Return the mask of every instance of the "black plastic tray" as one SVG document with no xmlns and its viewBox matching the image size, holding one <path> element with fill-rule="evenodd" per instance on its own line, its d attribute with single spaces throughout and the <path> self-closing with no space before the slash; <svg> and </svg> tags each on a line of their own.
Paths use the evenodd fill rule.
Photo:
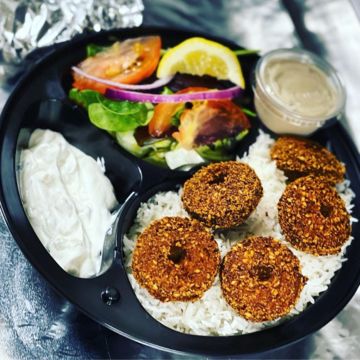
<svg viewBox="0 0 360 360">
<path fill-rule="evenodd" d="M 117 30 L 82 36 L 58 47 L 28 70 L 9 98 L 0 119 L 0 197 L 2 210 L 10 230 L 22 251 L 33 265 L 59 293 L 63 295 L 94 320 L 120 334 L 144 344 L 173 352 L 209 355 L 232 355 L 259 352 L 279 347 L 298 340 L 319 329 L 332 319 L 346 304 L 354 294 L 360 282 L 360 240 L 359 227 L 355 222 L 352 232 L 355 239 L 347 251 L 347 260 L 334 277 L 328 290 L 317 298 L 316 302 L 299 315 L 275 327 L 251 334 L 219 337 L 186 335 L 169 329 L 155 320 L 142 308 L 133 291 L 124 268 L 122 254 L 122 237 L 131 224 L 139 204 L 157 191 L 171 189 L 183 183 L 190 174 L 160 168 L 136 158 L 119 147 L 110 136 L 90 124 L 84 111 L 69 101 L 67 95 L 70 85 L 69 68 L 85 57 L 85 47 L 89 42 L 106 43 L 112 40 L 149 34 L 159 34 L 162 38 L 164 47 L 170 47 L 189 37 L 203 34 L 157 28 L 139 28 L 124 30 Z M 17 159 L 21 150 L 26 145 L 29 131 L 38 127 L 51 129 L 62 133 L 69 142 L 93 157 L 104 156 L 108 176 L 114 186 L 117 198 L 123 206 L 118 228 L 117 245 L 114 251 L 114 261 L 111 267 L 99 277 L 90 279 L 79 279 L 68 274 L 60 268 L 47 252 L 35 234 L 26 216 L 20 199 L 16 176 Z M 340 124 L 336 123 L 331 127 L 318 131 L 313 138 L 329 148 L 347 165 L 347 178 L 351 180 L 352 188 L 356 194 L 360 194 L 360 163 L 358 153 L 351 139 Z M 238 150 L 242 154 L 255 139 L 261 124 L 255 119 L 250 135 L 245 138 Z M 120 298 L 108 306 L 101 295 L 108 286 L 118 291 Z M 242 63 L 246 77 L 249 78 L 257 57 L 245 57 Z M 360 200 L 357 196 L 352 216 L 359 218 Z M 240 47 L 223 39 L 204 36 L 219 41 L 235 49 Z"/>
</svg>

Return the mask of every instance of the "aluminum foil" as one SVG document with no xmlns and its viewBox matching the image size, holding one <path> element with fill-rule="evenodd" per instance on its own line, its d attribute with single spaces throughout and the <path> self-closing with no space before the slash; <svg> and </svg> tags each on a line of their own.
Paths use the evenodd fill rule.
<svg viewBox="0 0 360 360">
<path fill-rule="evenodd" d="M 98 31 L 113 28 L 132 27 L 141 25 L 143 19 L 142 12 L 144 8 L 142 0 L 19 0 L 0 0 L 0 52 L 5 62 L 18 64 L 25 58 L 28 53 L 37 48 L 68 40 L 77 34 L 87 31 Z"/>
</svg>

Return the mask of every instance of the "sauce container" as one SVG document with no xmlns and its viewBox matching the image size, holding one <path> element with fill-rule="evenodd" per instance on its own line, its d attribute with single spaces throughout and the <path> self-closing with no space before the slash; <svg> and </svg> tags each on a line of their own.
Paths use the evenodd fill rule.
<svg viewBox="0 0 360 360">
<path fill-rule="evenodd" d="M 279 49 L 267 53 L 258 61 L 255 71 L 255 80 L 253 85 L 255 106 L 258 115 L 262 122 L 271 130 L 276 133 L 283 134 L 309 135 L 321 127 L 329 120 L 338 116 L 344 110 L 346 95 L 342 83 L 336 71 L 331 65 L 314 54 L 305 50 L 295 49 Z"/>
</svg>

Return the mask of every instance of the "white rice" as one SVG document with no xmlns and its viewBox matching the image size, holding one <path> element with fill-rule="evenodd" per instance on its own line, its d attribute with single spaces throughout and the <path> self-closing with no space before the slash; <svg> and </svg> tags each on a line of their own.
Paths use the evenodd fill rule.
<svg viewBox="0 0 360 360">
<path fill-rule="evenodd" d="M 126 265 L 128 270 L 130 281 L 139 300 L 145 309 L 156 319 L 163 324 L 173 329 L 186 333 L 201 335 L 220 335 L 243 334 L 257 331 L 267 326 L 275 325 L 285 318 L 269 322 L 257 323 L 248 321 L 241 317 L 228 305 L 223 297 L 220 285 L 219 276 L 217 276 L 213 285 L 204 295 L 201 299 L 193 303 L 189 302 L 161 302 L 150 295 L 147 290 L 139 286 L 131 273 L 132 252 L 138 236 L 153 220 L 168 216 L 189 216 L 181 205 L 181 189 L 178 193 L 173 191 L 158 193 L 140 206 L 134 224 L 124 239 L 124 249 L 127 261 Z M 248 164 L 254 169 L 262 183 L 264 195 L 256 209 L 239 231 L 224 234 L 216 237 L 222 257 L 228 252 L 233 244 L 250 235 L 272 236 L 286 245 L 300 260 L 302 267 L 302 273 L 309 278 L 294 308 L 286 318 L 293 316 L 304 310 L 309 303 L 314 303 L 314 298 L 327 289 L 333 276 L 346 259 L 343 253 L 352 240 L 352 236 L 344 245 L 340 254 L 336 255 L 318 257 L 304 253 L 295 249 L 285 241 L 278 222 L 277 205 L 279 199 L 284 191 L 286 178 L 283 172 L 277 169 L 275 162 L 271 160 L 269 150 L 274 141 L 269 135 L 261 132 L 256 141 L 249 149 L 249 153 L 244 156 L 239 160 Z M 350 182 L 346 180 L 341 184 L 337 186 L 337 190 L 344 201 L 349 212 L 352 208 L 351 202 L 355 195 L 350 188 Z M 352 223 L 358 220 L 351 218 Z"/>
</svg>

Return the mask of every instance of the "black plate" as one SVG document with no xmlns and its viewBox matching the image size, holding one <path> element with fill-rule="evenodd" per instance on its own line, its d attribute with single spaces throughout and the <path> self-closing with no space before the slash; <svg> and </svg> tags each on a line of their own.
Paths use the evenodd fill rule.
<svg viewBox="0 0 360 360">
<path fill-rule="evenodd" d="M 0 149 L 1 179 L 0 198 L 3 212 L 9 228 L 18 244 L 28 259 L 53 287 L 94 320 L 120 334 L 137 341 L 160 349 L 184 353 L 195 353 L 207 355 L 231 355 L 265 351 L 296 341 L 317 330 L 331 320 L 346 304 L 354 294 L 360 282 L 360 241 L 359 226 L 354 223 L 353 230 L 354 241 L 347 251 L 348 260 L 336 274 L 328 290 L 317 298 L 316 302 L 299 315 L 275 327 L 247 335 L 218 337 L 186 335 L 172 330 L 162 325 L 147 314 L 138 301 L 127 278 L 122 259 L 122 235 L 130 226 L 139 203 L 157 191 L 173 188 L 182 183 L 188 174 L 159 168 L 136 158 L 119 148 L 110 136 L 90 124 L 84 111 L 67 100 L 69 85 L 69 68 L 85 57 L 85 45 L 90 42 L 107 43 L 115 37 L 120 39 L 148 34 L 160 34 L 165 48 L 192 36 L 205 35 L 175 30 L 155 28 L 126 29 L 87 35 L 64 44 L 34 65 L 25 75 L 12 94 L 3 111 L 0 122 Z M 64 272 L 49 255 L 35 234 L 24 212 L 19 194 L 16 177 L 17 158 L 22 147 L 26 145 L 30 130 L 39 127 L 62 132 L 69 142 L 93 157 L 104 156 L 108 175 L 115 189 L 118 200 L 123 204 L 113 265 L 100 277 L 89 279 L 78 279 Z M 358 153 L 352 141 L 340 124 L 336 123 L 331 127 L 318 131 L 314 138 L 331 149 L 347 166 L 347 178 L 351 180 L 354 193 L 360 194 L 359 182 L 360 164 Z M 121 298 L 108 306 L 100 295 L 108 286 L 117 289 Z M 260 125 L 256 120 L 253 129 L 242 143 L 238 153 L 243 152 L 256 137 Z M 257 57 L 248 57 L 243 60 L 244 73 L 249 75 Z M 356 197 L 353 216 L 359 218 L 360 200 Z M 239 48 L 231 42 L 206 35 L 233 48 Z"/>
</svg>

